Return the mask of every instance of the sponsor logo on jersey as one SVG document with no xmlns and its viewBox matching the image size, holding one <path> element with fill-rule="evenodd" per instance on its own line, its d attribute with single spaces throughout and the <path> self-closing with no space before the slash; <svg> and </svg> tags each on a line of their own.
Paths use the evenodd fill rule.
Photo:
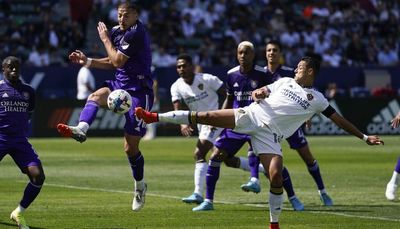
<svg viewBox="0 0 400 229">
<path fill-rule="evenodd" d="M 203 90 L 204 89 L 204 85 L 203 84 L 199 84 L 198 86 L 199 90 Z"/>
<path fill-rule="evenodd" d="M 307 98 L 309 102 L 310 101 L 313 99 L 313 95 L 311 94 L 307 94 Z"/>
<path fill-rule="evenodd" d="M 8 98 L 9 97 L 7 93 L 4 93 L 2 96 L 2 98 Z"/>
</svg>

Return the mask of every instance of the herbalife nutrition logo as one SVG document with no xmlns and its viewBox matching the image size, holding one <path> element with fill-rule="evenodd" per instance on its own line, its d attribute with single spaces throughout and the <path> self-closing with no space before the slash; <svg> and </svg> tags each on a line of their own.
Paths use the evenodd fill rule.
<svg viewBox="0 0 400 229">
<path fill-rule="evenodd" d="M 306 128 L 306 132 L 307 134 L 318 135 L 341 135 L 346 133 L 344 130 L 339 127 L 328 118 L 327 119 L 324 115 L 318 114 L 320 115 L 315 115 L 311 120 L 311 125 L 310 130 Z M 338 106 L 335 101 L 336 100 L 330 100 L 330 105 L 335 109 L 338 114 L 342 114 Z"/>
<path fill-rule="evenodd" d="M 379 114 L 375 115 L 372 119 L 372 120 L 373 121 L 368 124 L 367 129 L 368 134 L 395 134 L 400 133 L 400 128 L 396 128 L 394 129 L 390 126 L 390 122 L 395 116 L 399 111 L 400 109 L 399 102 L 398 104 L 397 100 L 391 100 L 393 101 L 389 102 L 387 106 L 380 110 Z"/>
</svg>

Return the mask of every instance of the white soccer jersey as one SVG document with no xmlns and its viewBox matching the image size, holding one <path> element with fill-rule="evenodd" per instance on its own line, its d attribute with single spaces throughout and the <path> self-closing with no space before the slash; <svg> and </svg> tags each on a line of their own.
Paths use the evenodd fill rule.
<svg viewBox="0 0 400 229">
<path fill-rule="evenodd" d="M 329 103 L 325 97 L 317 90 L 310 88 L 303 88 L 292 78 L 282 78 L 267 86 L 271 92 L 268 98 L 266 98 L 256 105 L 252 103 L 255 112 L 259 113 L 256 121 L 258 126 L 268 125 L 271 129 L 274 132 L 282 137 L 286 138 L 292 135 L 304 122 L 312 117 L 315 113 L 319 113 L 325 110 L 329 105 Z"/>
<path fill-rule="evenodd" d="M 223 82 L 217 77 L 213 75 L 209 74 L 200 73 L 196 73 L 193 81 L 192 85 L 188 85 L 182 78 L 177 79 L 172 85 L 170 90 L 171 92 L 172 102 L 179 100 L 183 100 L 190 110 L 201 111 L 218 110 L 218 97 L 217 90 L 222 86 Z"/>
</svg>

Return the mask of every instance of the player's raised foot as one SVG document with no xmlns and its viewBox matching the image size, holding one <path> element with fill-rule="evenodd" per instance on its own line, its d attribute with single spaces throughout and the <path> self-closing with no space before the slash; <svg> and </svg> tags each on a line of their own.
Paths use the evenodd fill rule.
<svg viewBox="0 0 400 229">
<path fill-rule="evenodd" d="M 214 204 L 208 201 L 203 201 L 200 205 L 192 209 L 192 211 L 205 211 L 214 210 L 213 205 Z"/>
<path fill-rule="evenodd" d="M 57 130 L 60 134 L 61 136 L 66 137 L 70 137 L 81 143 L 85 141 L 86 141 L 86 133 L 84 132 L 79 128 L 74 126 L 69 126 L 61 123 L 57 125 Z"/>
<path fill-rule="evenodd" d="M 270 225 L 269 229 L 280 229 L 279 224 L 280 223 L 270 223 Z"/>
<path fill-rule="evenodd" d="M 187 197 L 183 198 L 182 199 L 183 202 L 188 203 L 192 203 L 201 204 L 203 201 L 204 200 L 203 197 L 196 193 L 193 193 L 193 194 Z"/>
<path fill-rule="evenodd" d="M 387 185 L 385 195 L 388 200 L 393 201 L 396 199 L 396 193 L 398 186 L 396 184 L 392 183 L 389 182 Z"/>
<path fill-rule="evenodd" d="M 151 123 L 157 122 L 159 121 L 157 113 L 150 112 L 145 110 L 141 107 L 136 107 L 135 110 L 135 115 L 140 119 L 144 120 L 144 122 L 148 124 Z"/>
<path fill-rule="evenodd" d="M 10 218 L 11 220 L 17 223 L 19 229 L 29 229 L 29 228 L 26 223 L 26 222 L 22 213 L 17 211 L 18 210 L 15 210 L 11 213 Z"/>
<path fill-rule="evenodd" d="M 135 211 L 139 211 L 144 206 L 145 202 L 145 196 L 147 189 L 147 185 L 145 182 L 143 190 L 136 190 L 134 196 L 132 206 L 132 210 Z"/>
<path fill-rule="evenodd" d="M 260 186 L 257 182 L 253 181 L 250 180 L 248 183 L 241 185 L 241 189 L 246 192 L 250 192 L 259 193 L 261 191 L 261 187 Z"/>
<path fill-rule="evenodd" d="M 304 206 L 302 202 L 295 196 L 293 198 L 292 196 L 289 200 L 289 202 L 290 202 L 292 206 L 295 211 L 304 211 Z"/>
<path fill-rule="evenodd" d="M 320 198 L 323 204 L 323 205 L 328 206 L 333 206 L 333 202 L 329 195 L 325 192 L 321 192 L 320 194 Z"/>
</svg>

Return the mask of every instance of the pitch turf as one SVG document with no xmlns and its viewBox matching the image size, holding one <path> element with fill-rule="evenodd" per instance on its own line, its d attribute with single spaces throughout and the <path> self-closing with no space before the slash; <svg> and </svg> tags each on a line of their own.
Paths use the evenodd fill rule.
<svg viewBox="0 0 400 229">
<path fill-rule="evenodd" d="M 42 192 L 26 213 L 26 220 L 32 228 L 69 228 L 73 229 L 82 228 L 267 228 L 269 217 L 267 205 L 268 181 L 262 176 L 262 192 L 258 194 L 244 193 L 239 186 L 247 181 L 249 174 L 241 170 L 228 168 L 223 164 L 215 196 L 215 210 L 208 212 L 192 212 L 193 205 L 183 203 L 180 199 L 193 191 L 193 173 L 194 163 L 192 155 L 196 139 L 192 138 L 178 137 L 174 138 L 162 138 L 140 143 L 145 157 L 145 175 L 148 186 L 148 190 L 145 207 L 139 212 L 130 211 L 133 185 L 130 168 L 122 150 L 122 138 L 90 138 L 82 145 L 70 139 L 31 139 L 32 143 L 39 154 L 44 166 L 47 178 Z M 290 171 L 297 195 L 305 203 L 306 212 L 293 212 L 286 199 L 281 217 L 281 229 L 361 228 L 400 228 L 400 202 L 388 202 L 384 196 L 385 187 L 392 174 L 395 163 L 400 154 L 399 143 L 400 138 L 385 136 L 386 146 L 371 147 L 352 137 L 309 137 L 310 146 L 319 163 L 327 189 L 334 201 L 335 207 L 322 207 L 315 185 L 304 164 L 295 151 L 289 150 L 287 144 L 283 144 L 286 165 Z M 0 164 L 0 228 L 15 228 L 14 224 L 8 220 L 9 215 L 18 203 L 27 180 L 19 171 L 8 155 Z M 244 149 L 237 155 L 245 155 Z"/>
</svg>

